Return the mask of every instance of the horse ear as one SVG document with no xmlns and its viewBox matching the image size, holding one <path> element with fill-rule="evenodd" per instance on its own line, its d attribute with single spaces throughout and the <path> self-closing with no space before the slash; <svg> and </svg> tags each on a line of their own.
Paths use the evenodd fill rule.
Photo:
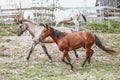
<svg viewBox="0 0 120 80">
<path fill-rule="evenodd" d="M 41 23 L 38 25 L 46 27 L 47 29 L 49 27 L 48 24 Z"/>
<path fill-rule="evenodd" d="M 22 14 L 19 19 L 19 23 L 23 23 L 21 22 L 24 21 L 24 16 Z"/>
<path fill-rule="evenodd" d="M 45 27 L 48 28 L 49 27 L 48 24 L 45 24 Z"/>
<path fill-rule="evenodd" d="M 48 27 L 48 24 L 45 24 L 46 27 Z"/>
<path fill-rule="evenodd" d="M 21 15 L 19 20 L 23 21 L 24 20 L 24 16 L 22 15 Z"/>
</svg>

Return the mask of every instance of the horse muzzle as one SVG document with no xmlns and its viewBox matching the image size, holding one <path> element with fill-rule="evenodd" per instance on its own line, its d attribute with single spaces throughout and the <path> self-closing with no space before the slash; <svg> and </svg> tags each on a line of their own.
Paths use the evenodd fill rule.
<svg viewBox="0 0 120 80">
<path fill-rule="evenodd" d="M 17 30 L 17 35 L 20 36 L 24 33 L 23 32 L 19 30 Z"/>
</svg>

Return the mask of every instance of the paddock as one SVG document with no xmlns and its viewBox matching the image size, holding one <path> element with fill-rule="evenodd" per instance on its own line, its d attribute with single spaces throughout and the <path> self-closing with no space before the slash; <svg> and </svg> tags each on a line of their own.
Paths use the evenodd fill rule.
<svg viewBox="0 0 120 80">
<path fill-rule="evenodd" d="M 10 79 L 11 80 L 16 79 L 23 80 L 21 79 L 30 80 L 34 79 L 47 80 L 51 79 L 64 80 L 64 79 L 67 80 L 87 79 L 92 80 L 100 79 L 107 80 L 105 79 L 112 80 L 120 79 L 119 73 L 120 66 L 119 61 L 120 63 L 120 54 L 112 56 L 104 53 L 103 51 L 94 46 L 93 47 L 95 51 L 91 59 L 91 65 L 84 65 L 86 66 L 82 69 L 80 69 L 80 65 L 83 61 L 85 58 L 85 52 L 83 48 L 77 50 L 78 55 L 79 53 L 79 58 L 77 61 L 76 58 L 72 51 L 69 53 L 71 58 L 74 65 L 74 72 L 70 72 L 69 66 L 67 66 L 61 62 L 61 56 L 60 52 L 57 47 L 55 43 L 50 44 L 46 44 L 49 54 L 52 56 L 53 60 L 53 62 L 48 62 L 48 59 L 40 45 L 37 45 L 29 61 L 26 60 L 26 57 L 28 53 L 32 43 L 31 38 L 30 36 L 25 36 L 25 35 L 20 37 L 16 36 L 0 36 L 0 59 L 0 76 L 1 80 L 6 80 Z M 111 34 L 103 33 L 105 34 L 100 33 L 96 33 L 100 38 L 100 39 L 104 41 L 106 46 L 113 48 L 119 52 L 120 46 L 120 34 Z"/>
<path fill-rule="evenodd" d="M 61 60 L 61 54 L 56 44 L 52 43 L 46 44 L 47 49 L 52 58 L 53 62 L 49 62 L 48 58 L 45 54 L 41 46 L 42 45 L 37 45 L 31 56 L 29 60 L 25 60 L 28 54 L 32 44 L 32 39 L 30 35 L 26 33 L 23 35 L 19 37 L 16 34 L 17 28 L 12 24 L 16 24 L 18 22 L 20 15 L 22 15 L 24 11 L 29 11 L 34 10 L 34 21 L 39 24 L 39 22 L 48 23 L 54 23 L 54 18 L 53 13 L 54 7 L 31 7 L 27 8 L 23 8 L 5 9 L 0 8 L 0 60 L 0 80 L 120 80 L 120 34 L 118 33 L 107 33 L 97 32 L 96 27 L 94 28 L 88 27 L 90 28 L 81 27 L 82 29 L 80 30 L 87 30 L 92 32 L 95 29 L 96 31 L 93 32 L 93 33 L 97 35 L 104 44 L 107 47 L 115 49 L 118 53 L 114 55 L 113 56 L 109 55 L 101 50 L 97 47 L 93 45 L 93 48 L 95 52 L 92 57 L 91 59 L 91 63 L 90 65 L 86 63 L 85 67 L 81 70 L 80 66 L 85 58 L 85 51 L 83 48 L 77 49 L 77 52 L 79 56 L 78 60 L 76 58 L 72 50 L 71 52 L 70 50 L 69 54 L 74 65 L 74 69 L 72 73 L 70 70 L 70 67 L 65 65 Z M 108 20 L 108 26 L 109 24 L 109 20 L 112 19 L 120 19 L 120 8 L 111 7 L 103 6 L 98 6 L 94 7 L 76 7 L 73 9 L 77 9 L 83 13 L 87 19 L 88 22 L 98 22 L 102 20 Z M 68 8 L 58 7 L 64 10 L 73 8 L 74 7 Z M 111 29 L 115 28 L 117 30 L 115 27 L 110 27 Z M 105 31 L 110 29 L 103 28 L 105 29 Z M 6 33 L 10 35 L 6 35 L 3 33 Z M 47 0 L 40 0 L 43 1 L 49 1 Z M 6 25 L 10 25 L 7 28 Z M 73 28 L 74 26 L 69 25 Z M 119 25 L 119 22 L 118 24 L 115 25 Z"/>
</svg>

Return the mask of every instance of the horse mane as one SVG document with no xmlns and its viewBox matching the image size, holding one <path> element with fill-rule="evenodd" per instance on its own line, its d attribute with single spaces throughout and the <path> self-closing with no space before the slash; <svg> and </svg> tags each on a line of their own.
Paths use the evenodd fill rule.
<svg viewBox="0 0 120 80">
<path fill-rule="evenodd" d="M 57 36 L 58 37 L 65 34 L 65 33 L 55 29 L 50 27 L 51 31 L 53 36 Z"/>
<path fill-rule="evenodd" d="M 37 24 L 32 22 L 32 21 L 24 19 L 24 20 L 21 21 L 24 22 L 28 22 L 34 25 L 39 25 Z"/>
</svg>

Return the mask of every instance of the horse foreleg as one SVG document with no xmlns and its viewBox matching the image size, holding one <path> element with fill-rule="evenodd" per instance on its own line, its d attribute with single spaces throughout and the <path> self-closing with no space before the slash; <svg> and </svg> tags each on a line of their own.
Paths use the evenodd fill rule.
<svg viewBox="0 0 120 80">
<path fill-rule="evenodd" d="M 76 57 L 77 58 L 79 58 L 77 53 L 76 50 L 73 50 Z"/>
<path fill-rule="evenodd" d="M 46 44 L 41 44 L 42 47 L 44 51 L 48 57 L 51 62 L 52 60 L 52 59 L 50 55 L 48 54 L 47 49 L 45 45 Z"/>
<path fill-rule="evenodd" d="M 31 54 L 36 45 L 36 43 L 33 43 L 28 55 L 26 59 L 29 60 Z"/>
<path fill-rule="evenodd" d="M 63 51 L 62 56 L 62 61 L 66 64 L 71 66 L 71 70 L 73 70 L 73 64 L 72 66 L 71 61 L 67 51 Z M 65 60 L 65 56 L 67 58 L 68 62 L 66 61 Z"/>
</svg>

